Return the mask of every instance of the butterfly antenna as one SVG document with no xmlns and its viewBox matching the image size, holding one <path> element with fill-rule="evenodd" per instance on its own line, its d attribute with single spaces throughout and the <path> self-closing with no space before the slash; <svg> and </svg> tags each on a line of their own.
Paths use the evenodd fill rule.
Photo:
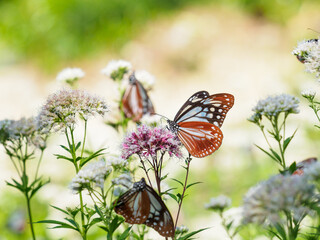
<svg viewBox="0 0 320 240">
<path fill-rule="evenodd" d="M 320 32 L 317 31 L 311 28 L 307 28 L 307 30 L 310 30 L 316 33 L 320 34 Z"/>
<path fill-rule="evenodd" d="M 160 114 L 156 113 L 152 113 L 152 115 L 157 115 L 167 120 L 170 120 L 168 118 Z"/>
</svg>

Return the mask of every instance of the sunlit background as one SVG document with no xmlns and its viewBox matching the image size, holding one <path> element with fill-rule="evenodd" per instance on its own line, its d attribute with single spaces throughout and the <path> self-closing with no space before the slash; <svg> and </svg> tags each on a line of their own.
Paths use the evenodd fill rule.
<svg viewBox="0 0 320 240">
<path fill-rule="evenodd" d="M 259 99 L 271 94 L 288 93 L 301 98 L 300 114 L 291 116 L 289 130 L 299 130 L 287 153 L 291 162 L 319 155 L 319 136 L 311 130 L 316 120 L 300 95 L 301 90 L 312 87 L 317 90 L 320 84 L 310 75 L 304 72 L 304 68 L 291 53 L 298 41 L 318 37 L 320 29 L 320 1 L 284 0 L 160 0 L 145 0 L 133 1 L 119 0 L 97 1 L 75 0 L 16 0 L 10 1 L 0 0 L 0 119 L 14 119 L 36 115 L 47 96 L 62 87 L 55 79 L 58 72 L 67 67 L 81 67 L 87 75 L 79 81 L 79 87 L 102 96 L 108 101 L 112 101 L 116 87 L 112 81 L 101 74 L 101 70 L 111 59 L 123 59 L 131 62 L 135 69 L 148 71 L 156 77 L 156 83 L 150 95 L 157 112 L 172 119 L 187 98 L 197 91 L 206 90 L 210 93 L 227 92 L 235 95 L 235 104 L 228 114 L 223 126 L 224 139 L 222 147 L 211 156 L 204 159 L 194 159 L 191 164 L 190 181 L 199 181 L 203 183 L 191 189 L 184 203 L 180 223 L 188 226 L 192 230 L 208 227 L 209 229 L 198 235 L 199 239 L 228 239 L 216 215 L 204 209 L 204 205 L 212 197 L 223 194 L 232 198 L 232 207 L 241 206 L 243 196 L 252 185 L 278 172 L 276 165 L 264 156 L 253 144 L 265 144 L 257 127 L 245 120 L 251 115 L 251 109 Z M 67 187 L 74 174 L 73 169 L 65 162 L 55 159 L 53 153 L 60 151 L 58 145 L 60 136 L 51 137 L 41 171 L 46 178 L 50 178 L 51 183 L 43 188 L 35 202 L 35 220 L 62 218 L 47 203 L 62 207 L 77 205 L 77 200 Z M 1 146 L 0 201 L 0 239 L 28 239 L 28 229 L 17 234 L 8 227 L 8 221 L 15 214 L 24 215 L 24 201 L 18 192 L 6 185 L 5 181 L 15 176 L 13 169 Z M 102 118 L 90 122 L 89 145 L 117 147 L 121 141 L 111 129 L 102 123 Z M 72 232 L 46 229 L 47 226 L 38 224 L 35 231 L 45 239 L 76 239 Z M 183 178 L 182 162 L 174 161 L 177 170 L 169 176 Z M 243 239 L 255 239 L 258 234 L 249 228 L 241 233 Z M 169 208 L 177 208 L 174 204 L 168 203 Z M 93 231 L 91 239 L 95 239 Z"/>
</svg>

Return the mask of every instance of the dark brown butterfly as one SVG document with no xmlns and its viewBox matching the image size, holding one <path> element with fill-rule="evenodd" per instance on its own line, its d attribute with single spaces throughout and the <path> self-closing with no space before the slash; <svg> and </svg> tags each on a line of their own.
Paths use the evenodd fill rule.
<svg viewBox="0 0 320 240">
<path fill-rule="evenodd" d="M 216 151 L 221 145 L 223 137 L 222 131 L 220 129 L 227 113 L 231 109 L 234 104 L 234 96 L 227 93 L 222 93 L 211 95 L 206 91 L 199 91 L 191 96 L 181 108 L 176 115 L 173 121 L 167 120 L 171 131 L 175 133 L 191 155 L 195 157 L 201 158 L 209 155 Z"/>
<path fill-rule="evenodd" d="M 129 85 L 126 90 L 122 98 L 123 112 L 124 110 L 125 116 L 128 118 L 132 118 L 134 122 L 135 121 L 139 121 L 142 117 L 142 116 L 146 114 L 150 114 L 154 113 L 154 108 L 152 103 L 145 89 L 142 85 L 136 78 L 133 72 L 129 77 Z"/>
<path fill-rule="evenodd" d="M 132 224 L 144 224 L 154 229 L 161 235 L 165 237 L 174 237 L 175 230 L 173 220 L 171 215 L 161 198 L 151 187 L 147 185 L 143 177 L 139 182 L 135 182 L 132 188 L 122 195 L 115 203 L 116 204 L 114 208 L 116 213 L 123 216 L 125 218 L 125 222 Z"/>
</svg>

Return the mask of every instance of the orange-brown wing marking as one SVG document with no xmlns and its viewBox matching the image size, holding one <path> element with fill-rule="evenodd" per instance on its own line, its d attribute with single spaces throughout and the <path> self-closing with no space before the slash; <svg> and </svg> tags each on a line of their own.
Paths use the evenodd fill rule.
<svg viewBox="0 0 320 240">
<path fill-rule="evenodd" d="M 189 153 L 193 156 L 198 158 L 202 158 L 211 154 L 217 150 L 220 146 L 222 142 L 223 136 L 222 132 L 219 127 L 213 124 L 205 122 L 182 122 L 178 123 L 179 129 L 177 134 L 180 140 L 187 149 Z"/>
<path fill-rule="evenodd" d="M 139 88 L 140 86 L 136 83 L 134 84 L 130 84 L 127 88 L 122 98 L 123 110 L 127 118 L 133 118 L 134 121 L 138 121 L 142 117 L 143 113 L 143 107 L 142 98 L 140 94 Z"/>
</svg>

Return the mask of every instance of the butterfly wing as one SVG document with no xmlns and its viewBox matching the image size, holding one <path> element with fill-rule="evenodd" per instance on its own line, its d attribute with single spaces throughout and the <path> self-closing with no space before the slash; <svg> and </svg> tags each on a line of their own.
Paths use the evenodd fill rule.
<svg viewBox="0 0 320 240">
<path fill-rule="evenodd" d="M 136 80 L 132 83 L 130 83 L 125 92 L 122 98 L 123 110 L 125 114 L 126 117 L 131 118 L 135 121 L 139 121 L 142 117 L 145 114 L 150 113 L 154 113 L 154 108 L 152 103 L 147 93 L 147 92 L 142 85 L 138 80 Z"/>
<path fill-rule="evenodd" d="M 161 198 L 150 186 L 146 186 L 146 191 L 149 197 L 150 201 L 150 211 L 147 219 L 145 222 L 146 225 L 153 228 L 154 229 L 161 235 L 165 237 L 174 237 L 175 229 L 174 230 L 174 225 L 172 217 L 168 209 L 164 203 Z"/>
<path fill-rule="evenodd" d="M 234 103 L 234 96 L 230 94 L 224 93 L 215 94 L 210 96 L 207 91 L 199 91 L 191 96 L 186 102 L 180 109 L 174 118 L 174 122 L 178 123 L 183 122 L 207 122 L 215 125 L 221 127 L 227 113 L 232 107 Z"/>
<path fill-rule="evenodd" d="M 121 196 L 120 197 L 116 203 L 114 209 L 117 214 L 121 215 L 125 218 L 125 222 L 132 224 L 142 224 L 148 219 L 150 208 L 150 202 L 149 197 L 146 191 L 142 190 L 142 191 L 135 189 L 137 188 L 132 188 L 125 193 Z"/>
<path fill-rule="evenodd" d="M 191 155 L 195 157 L 200 158 L 207 156 L 211 154 L 219 148 L 222 142 L 223 136 L 222 132 L 219 127 L 213 124 L 205 122 L 178 122 L 179 128 L 177 135 L 178 137 L 183 144 Z"/>
</svg>

